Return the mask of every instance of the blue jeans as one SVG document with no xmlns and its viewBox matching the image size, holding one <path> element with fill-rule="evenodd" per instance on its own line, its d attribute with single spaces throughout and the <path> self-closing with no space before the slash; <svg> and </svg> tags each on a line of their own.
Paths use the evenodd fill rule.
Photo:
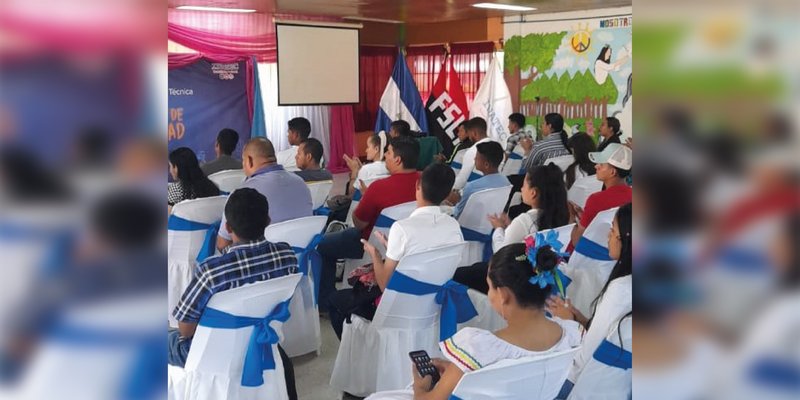
<svg viewBox="0 0 800 400">
<path fill-rule="evenodd" d="M 335 286 L 336 280 L 335 276 L 336 268 L 336 263 L 338 259 L 360 259 L 363 255 L 363 245 L 360 241 L 361 237 L 361 231 L 353 228 L 326 234 L 317 248 L 323 260 L 320 279 L 319 300 L 319 307 L 320 311 L 327 311 L 329 307 L 329 298 L 335 291 Z"/>
</svg>

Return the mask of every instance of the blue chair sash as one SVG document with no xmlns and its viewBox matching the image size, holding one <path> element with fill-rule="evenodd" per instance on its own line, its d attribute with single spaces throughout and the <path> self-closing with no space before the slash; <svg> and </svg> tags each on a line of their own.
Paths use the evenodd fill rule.
<svg viewBox="0 0 800 400">
<path fill-rule="evenodd" d="M 472 241 L 482 243 L 484 244 L 482 255 L 482 261 L 487 262 L 489 261 L 493 253 L 492 246 L 492 237 L 491 233 L 487 234 L 483 234 L 479 232 L 463 227 L 461 227 L 462 235 L 465 241 Z"/>
<path fill-rule="evenodd" d="M 589 258 L 601 261 L 610 261 L 614 260 L 608 255 L 608 249 L 601 245 L 585 237 L 581 237 L 578 242 L 577 247 L 576 245 L 573 252 L 581 254 Z"/>
<path fill-rule="evenodd" d="M 392 224 L 397 221 L 383 214 L 380 214 L 378 218 L 375 223 L 374 227 L 381 228 L 391 228 Z"/>
<path fill-rule="evenodd" d="M 453 394 L 451 394 L 448 399 L 449 400 L 464 400 L 459 397 Z"/>
<path fill-rule="evenodd" d="M 200 326 L 223 329 L 236 329 L 249 326 L 253 327 L 244 361 L 241 385 L 247 387 L 257 387 L 263 385 L 263 370 L 274 370 L 276 366 L 272 349 L 272 345 L 279 343 L 279 334 L 268 324 L 272 321 L 286 322 L 290 318 L 289 305 L 289 300 L 278 304 L 265 318 L 237 316 L 211 308 L 206 308 L 199 322 Z"/>
<path fill-rule="evenodd" d="M 115 348 L 132 346 L 136 348 L 136 355 L 133 361 L 128 367 L 125 378 L 121 379 L 121 386 L 119 390 L 119 397 L 124 400 L 132 400 L 146 398 L 152 398 L 157 393 L 162 392 L 166 384 L 167 376 L 162 372 L 167 360 L 167 351 L 163 331 L 140 333 L 132 333 L 128 331 L 112 331 L 74 325 L 66 323 L 57 323 L 48 335 L 48 340 L 73 346 L 100 347 L 108 347 Z"/>
<path fill-rule="evenodd" d="M 361 189 L 356 189 L 353 194 L 353 196 L 352 200 L 355 201 L 360 201 L 363 195 L 360 190 Z"/>
<path fill-rule="evenodd" d="M 460 169 L 464 166 L 459 162 L 454 161 L 450 163 L 451 167 L 456 169 Z"/>
<path fill-rule="evenodd" d="M 522 160 L 523 158 L 523 156 L 517 153 L 513 152 L 509 155 L 509 159 L 518 160 Z"/>
<path fill-rule="evenodd" d="M 328 216 L 330 213 L 330 209 L 327 207 L 323 205 L 314 210 L 313 211 L 313 215 L 320 216 Z"/>
<path fill-rule="evenodd" d="M 612 367 L 626 370 L 631 368 L 632 364 L 632 353 L 606 340 L 604 340 L 597 348 L 593 355 L 594 359 L 604 364 Z"/>
<path fill-rule="evenodd" d="M 468 178 L 468 182 L 472 182 L 473 181 L 479 179 L 483 177 L 483 175 L 473 172 L 471 172 Z"/>
<path fill-rule="evenodd" d="M 467 287 L 451 280 L 440 286 L 416 280 L 398 271 L 394 271 L 387 286 L 388 289 L 401 293 L 419 296 L 430 294 L 436 294 L 435 301 L 442 306 L 440 314 L 440 341 L 446 340 L 457 332 L 457 324 L 465 322 L 478 315 L 467 293 Z"/>
<path fill-rule="evenodd" d="M 170 215 L 168 221 L 168 230 L 181 231 L 192 231 L 205 230 L 206 233 L 203 244 L 196 258 L 197 262 L 202 262 L 207 258 L 215 254 L 216 250 L 216 238 L 218 234 L 221 221 L 217 221 L 211 224 L 207 224 L 188 220 L 174 215 Z"/>
<path fill-rule="evenodd" d="M 756 360 L 748 370 L 748 379 L 756 385 L 784 391 L 788 393 L 800 393 L 800 364 L 790 359 L 782 359 L 772 356 L 766 356 L 763 358 Z"/>
<path fill-rule="evenodd" d="M 314 294 L 315 304 L 318 304 L 322 259 L 321 255 L 316 249 L 319 243 L 323 240 L 324 236 L 320 233 L 315 235 L 309 244 L 304 248 L 296 247 L 292 247 L 295 252 L 298 256 L 298 261 L 299 269 L 304 275 L 308 275 L 310 265 L 312 273 L 312 277 L 314 286 Z"/>
</svg>

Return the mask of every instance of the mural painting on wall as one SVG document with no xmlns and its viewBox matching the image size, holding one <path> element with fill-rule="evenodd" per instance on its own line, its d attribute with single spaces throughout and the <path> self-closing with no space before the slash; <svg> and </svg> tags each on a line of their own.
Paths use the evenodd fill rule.
<svg viewBox="0 0 800 400">
<path fill-rule="evenodd" d="M 508 37 L 505 43 L 505 71 L 518 90 L 518 109 L 529 118 L 529 123 L 535 124 L 540 121 L 540 117 L 551 112 L 562 113 L 569 127 L 575 127 L 592 135 L 598 132 L 602 117 L 615 116 L 621 120 L 623 128 L 629 126 L 632 103 L 632 51 L 631 16 L 575 24 L 572 30 L 557 32 L 536 32 Z"/>
</svg>

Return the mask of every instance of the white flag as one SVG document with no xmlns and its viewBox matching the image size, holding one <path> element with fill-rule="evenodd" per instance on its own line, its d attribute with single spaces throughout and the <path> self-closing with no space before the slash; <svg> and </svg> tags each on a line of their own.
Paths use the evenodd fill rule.
<svg viewBox="0 0 800 400">
<path fill-rule="evenodd" d="M 497 57 L 495 56 L 492 61 L 470 108 L 470 117 L 482 117 L 487 121 L 489 138 L 498 142 L 505 148 L 506 141 L 509 135 L 507 127 L 508 123 L 508 117 L 512 112 L 512 105 L 510 93 L 502 73 Z"/>
</svg>

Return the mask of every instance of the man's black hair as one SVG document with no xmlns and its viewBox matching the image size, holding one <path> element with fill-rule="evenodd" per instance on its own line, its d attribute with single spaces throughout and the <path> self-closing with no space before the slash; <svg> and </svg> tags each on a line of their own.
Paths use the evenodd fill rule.
<svg viewBox="0 0 800 400">
<path fill-rule="evenodd" d="M 216 140 L 219 145 L 221 152 L 226 155 L 232 155 L 238 143 L 239 139 L 239 134 L 233 129 L 229 128 L 225 128 L 219 132 Z"/>
<path fill-rule="evenodd" d="M 240 239 L 249 241 L 259 239 L 263 237 L 265 228 L 269 225 L 270 220 L 269 215 L 269 205 L 266 197 L 254 189 L 250 188 L 242 188 L 236 190 L 229 195 L 224 211 L 227 222 L 231 229 Z"/>
<path fill-rule="evenodd" d="M 392 148 L 395 155 L 401 157 L 403 168 L 406 169 L 416 169 L 419 157 L 420 149 L 419 143 L 416 139 L 406 136 L 399 136 L 390 140 L 389 144 Z"/>
</svg>

